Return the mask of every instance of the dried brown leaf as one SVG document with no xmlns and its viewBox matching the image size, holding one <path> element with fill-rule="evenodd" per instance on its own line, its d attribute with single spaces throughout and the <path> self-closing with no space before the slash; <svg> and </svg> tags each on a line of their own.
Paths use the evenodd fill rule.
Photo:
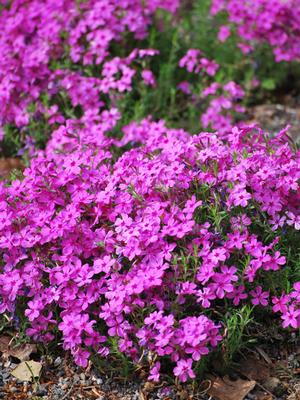
<svg viewBox="0 0 300 400">
<path fill-rule="evenodd" d="M 20 159 L 18 158 L 0 158 L 0 176 L 5 177 L 7 177 L 12 170 L 16 169 L 20 170 L 24 169 L 24 165 Z"/>
<path fill-rule="evenodd" d="M 228 377 L 221 378 L 217 377 L 212 379 L 212 383 L 210 389 L 208 390 L 208 394 L 217 400 L 243 400 L 247 395 L 250 392 L 255 388 L 256 382 L 252 380 L 249 381 L 240 379 L 233 381 Z"/>
<path fill-rule="evenodd" d="M 25 361 L 20 363 L 11 373 L 13 376 L 22 381 L 30 381 L 34 378 L 38 378 L 40 374 L 42 368 L 42 364 L 38 362 L 31 360 L 29 361 Z"/>
<path fill-rule="evenodd" d="M 2 353 L 8 349 L 10 345 L 10 343 L 12 339 L 11 337 L 7 336 L 6 337 L 5 335 L 0 337 L 0 352 Z"/>
<path fill-rule="evenodd" d="M 142 389 L 143 393 L 150 393 L 155 389 L 156 385 L 155 383 L 148 381 L 146 381 Z"/>
<path fill-rule="evenodd" d="M 36 352 L 37 350 L 36 346 L 33 344 L 24 344 L 17 346 L 16 347 L 12 341 L 12 338 L 8 336 L 3 336 L 1 337 L 0 338 L 0 351 L 2 354 L 2 358 L 6 359 L 11 356 L 16 358 L 20 360 L 21 361 L 27 361 L 32 353 Z"/>
<path fill-rule="evenodd" d="M 246 359 L 241 362 L 239 367 L 239 371 L 242 375 L 250 380 L 253 380 L 262 383 L 268 379 L 269 379 L 270 375 L 270 367 L 265 362 L 254 357 L 250 357 Z"/>
</svg>

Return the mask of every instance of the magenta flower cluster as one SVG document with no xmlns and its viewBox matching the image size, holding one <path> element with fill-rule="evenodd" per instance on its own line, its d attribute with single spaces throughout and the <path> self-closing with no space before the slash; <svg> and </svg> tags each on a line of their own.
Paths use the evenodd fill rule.
<svg viewBox="0 0 300 400">
<path fill-rule="evenodd" d="M 112 57 L 110 47 L 113 42 L 121 42 L 124 34 L 130 32 L 136 40 L 142 40 L 147 34 L 147 30 L 157 9 L 161 8 L 175 13 L 180 0 L 153 0 L 149 1 L 131 0 L 91 0 L 79 2 L 75 0 L 59 0 L 31 1 L 15 0 L 8 6 L 3 5 L 0 15 L 1 32 L 0 39 L 0 140 L 3 136 L 5 124 L 12 124 L 21 129 L 27 126 L 32 113 L 28 107 L 34 102 L 35 108 L 33 115 L 47 114 L 50 123 L 62 122 L 63 118 L 56 105 L 59 101 L 55 97 L 63 92 L 67 93 L 73 106 L 81 105 L 84 110 L 94 110 L 104 105 L 99 99 L 100 94 L 106 94 L 111 90 L 123 92 L 131 89 L 132 80 L 137 71 L 130 64 L 144 57 L 149 53 L 136 50 L 123 60 L 118 57 Z M 79 62 L 85 66 L 102 64 L 101 73 L 94 76 L 86 75 L 82 69 L 78 68 Z M 142 73 L 142 78 L 148 86 L 155 83 L 147 68 Z M 53 100 L 54 107 L 47 108 L 41 99 L 42 94 Z M 69 58 L 69 63 L 60 68 L 60 59 Z"/>
<path fill-rule="evenodd" d="M 190 73 L 198 74 L 201 78 L 201 83 L 203 87 L 200 94 L 195 86 L 186 81 L 179 83 L 178 88 L 186 94 L 192 97 L 192 101 L 196 102 L 200 100 L 205 106 L 200 118 L 202 127 L 205 129 L 209 128 L 220 133 L 228 131 L 234 124 L 235 116 L 245 112 L 245 108 L 240 103 L 245 94 L 241 86 L 233 81 L 229 81 L 223 84 L 211 80 L 216 74 L 220 66 L 215 61 L 205 58 L 199 49 L 189 49 L 187 53 L 179 62 L 179 66 L 186 69 Z"/>
<path fill-rule="evenodd" d="M 6 314 L 13 322 L 21 312 L 28 320 L 27 334 L 37 341 L 47 343 L 59 336 L 64 349 L 70 351 L 78 365 L 86 367 L 91 356 L 107 357 L 115 347 L 134 362 L 148 368 L 150 380 L 158 381 L 166 363 L 172 366 L 174 375 L 183 382 L 194 377 L 196 364 L 222 342 L 223 327 L 214 310 L 225 306 L 236 307 L 249 303 L 256 307 L 266 307 L 281 315 L 283 327 L 300 328 L 300 282 L 293 282 L 292 290 L 280 293 L 271 291 L 266 281 L 285 267 L 287 259 L 280 249 L 281 234 L 300 230 L 300 154 L 287 143 L 285 129 L 273 140 L 257 127 L 234 127 L 232 114 L 245 111 L 239 102 L 244 96 L 244 90 L 235 82 L 218 83 L 213 80 L 220 67 L 216 62 L 205 57 L 199 49 L 190 49 L 179 62 L 179 66 L 202 77 L 201 93 L 197 93 L 188 82 L 181 82 L 179 88 L 193 99 L 206 104 L 205 112 L 200 116 L 203 127 L 215 129 L 215 133 L 204 132 L 194 136 L 183 130 L 169 128 L 163 120 L 155 121 L 150 117 L 123 125 L 118 100 L 138 84 L 150 88 L 158 85 L 148 60 L 159 54 L 157 50 L 139 48 L 158 9 L 176 13 L 180 0 L 57 0 L 33 1 L 13 0 L 9 5 L 2 1 L 0 43 L 0 132 L 8 123 L 25 132 L 31 120 L 44 114 L 51 136 L 44 151 L 33 149 L 29 166 L 18 179 L 0 182 L 0 314 Z M 235 1 L 214 1 L 214 13 L 226 6 L 232 23 L 244 23 L 240 35 L 246 40 L 257 39 L 255 30 L 249 38 L 246 33 L 252 30 L 249 18 L 243 18 L 249 6 L 239 3 L 240 21 L 235 14 Z M 288 33 L 277 59 L 297 59 L 297 48 L 291 47 Z M 111 49 L 117 42 L 121 48 L 127 34 L 137 48 L 127 47 L 118 57 Z M 286 17 L 279 7 L 288 9 L 290 2 L 275 2 L 271 13 Z M 267 2 L 257 1 L 250 14 L 254 18 Z M 224 42 L 230 34 L 229 28 L 223 25 L 218 38 Z M 274 36 L 272 44 L 276 52 L 278 47 L 272 16 L 270 21 Z M 262 232 L 269 230 L 269 240 Z"/>
<path fill-rule="evenodd" d="M 99 110 L 118 107 L 118 101 L 138 83 L 150 87 L 156 87 L 156 80 L 150 66 L 150 58 L 157 55 L 160 51 L 153 49 L 131 48 L 124 38 L 131 34 L 136 46 L 147 37 L 149 29 L 158 10 L 163 9 L 175 14 L 180 4 L 180 0 L 156 0 L 149 1 L 131 0 L 90 0 L 86 1 L 64 0 L 47 0 L 43 2 L 15 0 L 7 5 L 5 1 L 0 14 L 0 22 L 3 27 L 0 33 L 0 140 L 3 139 L 6 125 L 16 127 L 22 138 L 29 133 L 27 128 L 31 121 L 39 121 L 44 118 L 48 125 L 62 124 L 70 115 L 65 114 L 62 105 L 69 104 L 73 109 L 79 108 L 82 113 L 98 115 Z M 277 61 L 285 60 L 289 61 L 299 59 L 300 38 L 299 31 L 300 19 L 299 8 L 294 0 L 287 1 L 275 0 L 271 1 L 259 0 L 250 3 L 233 0 L 214 0 L 211 9 L 212 14 L 227 10 L 229 23 L 237 27 L 238 38 L 243 39 L 239 45 L 245 50 L 251 50 L 256 42 L 266 41 L 273 48 Z M 205 104 L 206 108 L 201 116 L 201 127 L 221 131 L 225 131 L 231 127 L 236 116 L 245 111 L 240 103 L 244 96 L 244 90 L 235 82 L 220 83 L 213 80 L 220 67 L 214 60 L 210 60 L 198 49 L 189 49 L 187 53 L 179 62 L 180 67 L 201 77 L 203 93 L 194 93 L 192 86 L 183 81 L 178 87 L 188 94 L 192 95 L 194 101 Z M 223 43 L 231 34 L 232 26 L 220 26 L 219 38 Z M 126 49 L 117 56 L 111 49 L 117 43 Z M 32 147 L 30 139 L 22 139 L 25 150 Z"/>
<path fill-rule="evenodd" d="M 149 379 L 158 381 L 162 360 L 168 359 L 174 364 L 174 373 L 182 382 L 195 376 L 193 366 L 222 340 L 222 326 L 211 311 L 216 302 L 226 301 L 236 306 L 248 301 L 255 306 L 273 305 L 274 311 L 282 314 L 283 326 L 300 327 L 299 283 L 295 284 L 293 291 L 278 298 L 265 289 L 262 277 L 266 274 L 274 274 L 285 265 L 286 259 L 277 249 L 279 238 L 265 243 L 256 231 L 256 219 L 263 219 L 279 236 L 282 228 L 299 230 L 300 178 L 300 153 L 292 150 L 284 140 L 284 132 L 272 141 L 259 130 L 233 128 L 221 139 L 218 134 L 202 133 L 194 137 L 181 130 L 168 129 L 162 121 L 154 122 L 149 119 L 125 126 L 122 141 L 105 136 L 118 122 L 118 112 L 106 110 L 96 118 L 71 119 L 54 131 L 45 151 L 36 154 L 21 180 L 15 180 L 9 186 L 1 182 L 0 197 L 0 247 L 3 260 L 0 277 L 1 312 L 14 316 L 22 306 L 30 325 L 26 334 L 46 343 L 53 340 L 55 332 L 61 332 L 64 349 L 71 351 L 77 364 L 85 367 L 91 354 L 109 356 L 111 338 L 117 341 L 119 350 L 138 363 L 150 362 Z M 115 162 L 113 149 L 131 143 L 141 145 L 126 152 Z M 221 212 L 222 220 L 215 218 Z"/>
<path fill-rule="evenodd" d="M 229 26 L 224 25 L 220 28 L 219 35 L 219 40 L 224 43 L 231 34 L 233 29 L 236 29 L 237 35 L 241 39 L 239 46 L 245 54 L 253 50 L 257 44 L 267 43 L 272 49 L 277 62 L 286 61 L 300 60 L 300 33 L 299 29 L 300 23 L 300 9 L 298 0 L 253 0 L 249 1 L 231 0 L 213 0 L 211 10 L 212 16 L 222 11 L 227 13 Z"/>
</svg>

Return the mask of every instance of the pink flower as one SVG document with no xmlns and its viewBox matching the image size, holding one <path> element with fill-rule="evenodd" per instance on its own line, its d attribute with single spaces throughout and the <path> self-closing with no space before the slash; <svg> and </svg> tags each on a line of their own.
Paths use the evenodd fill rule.
<svg viewBox="0 0 300 400">
<path fill-rule="evenodd" d="M 230 36 L 231 32 L 229 27 L 225 25 L 224 25 L 220 27 L 218 34 L 218 38 L 221 42 L 225 42 L 229 36 Z"/>
<path fill-rule="evenodd" d="M 269 292 L 265 291 L 265 292 L 262 291 L 262 287 L 261 286 L 257 286 L 255 289 L 255 290 L 250 291 L 250 295 L 252 296 L 252 300 L 251 301 L 253 305 L 257 305 L 261 304 L 263 306 L 267 306 L 268 304 L 268 302 Z"/>
<path fill-rule="evenodd" d="M 160 362 L 156 362 L 152 368 L 150 369 L 150 373 L 148 379 L 148 380 L 156 382 L 159 382 L 160 374 L 159 372 L 160 370 L 161 365 Z"/>
<path fill-rule="evenodd" d="M 188 95 L 192 93 L 189 82 L 185 81 L 180 82 L 177 86 L 177 88 L 183 92 L 184 93 Z"/>
<path fill-rule="evenodd" d="M 238 231 L 235 232 L 231 234 L 228 234 L 228 239 L 226 242 L 226 248 L 231 249 L 237 249 L 241 250 L 243 248 L 243 244 L 245 243 L 247 238 L 247 234 L 242 234 Z"/>
<path fill-rule="evenodd" d="M 192 360 L 190 359 L 187 360 L 181 359 L 178 362 L 177 360 L 177 365 L 174 369 L 174 375 L 178 377 L 179 377 L 180 381 L 185 382 L 186 382 L 188 378 L 192 378 L 191 379 L 195 378 L 195 375 L 192 369 Z"/>
<path fill-rule="evenodd" d="M 145 84 L 148 86 L 155 86 L 156 83 L 155 78 L 151 70 L 143 70 L 141 74 Z"/>
<path fill-rule="evenodd" d="M 300 230 L 300 215 L 297 215 L 297 216 L 293 213 L 292 212 L 288 212 L 287 215 L 288 217 L 287 224 L 291 226 L 293 225 L 296 230 Z"/>
<path fill-rule="evenodd" d="M 233 203 L 235 206 L 239 206 L 246 207 L 248 203 L 248 199 L 249 201 L 251 198 L 251 194 L 247 192 L 243 185 L 236 185 L 233 190 L 231 196 Z"/>
<path fill-rule="evenodd" d="M 226 297 L 230 299 L 233 299 L 233 304 L 236 306 L 238 306 L 241 300 L 243 300 L 247 298 L 248 296 L 246 292 L 245 294 L 245 289 L 244 285 L 240 285 L 236 287 L 235 287 L 233 291 L 227 294 Z"/>
<path fill-rule="evenodd" d="M 300 309 L 294 309 L 296 308 L 292 305 L 293 306 L 289 306 L 287 310 L 281 317 L 283 321 L 282 325 L 285 329 L 286 328 L 289 326 L 290 326 L 295 329 L 297 329 L 300 325 L 299 314 L 300 316 Z"/>
<path fill-rule="evenodd" d="M 273 310 L 274 312 L 278 312 L 278 311 L 284 314 L 287 312 L 288 308 L 287 309 L 287 304 L 289 300 L 289 296 L 282 294 L 280 297 L 280 298 L 274 296 L 272 299 L 273 306 Z"/>
<path fill-rule="evenodd" d="M 217 264 L 221 261 L 225 261 L 227 257 L 227 250 L 223 248 L 219 248 L 212 250 L 212 251 L 209 256 L 209 259 L 212 263 Z"/>
<path fill-rule="evenodd" d="M 87 351 L 79 348 L 73 353 L 75 361 L 77 365 L 83 368 L 86 368 L 88 364 L 88 359 L 90 355 L 91 354 Z"/>
<path fill-rule="evenodd" d="M 209 288 L 203 288 L 203 290 L 199 290 L 197 293 L 197 302 L 201 303 L 202 307 L 205 308 L 209 308 L 211 304 L 210 300 L 214 300 L 216 297 L 213 290 Z"/>
</svg>

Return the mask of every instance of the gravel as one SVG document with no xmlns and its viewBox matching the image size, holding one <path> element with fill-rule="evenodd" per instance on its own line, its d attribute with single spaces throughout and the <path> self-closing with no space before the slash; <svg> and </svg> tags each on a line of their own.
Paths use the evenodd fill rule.
<svg viewBox="0 0 300 400">
<path fill-rule="evenodd" d="M 101 374 L 91 366 L 89 372 L 84 372 L 78 367 L 73 365 L 71 361 L 58 357 L 50 362 L 42 357 L 40 361 L 43 365 L 42 373 L 39 381 L 35 383 L 31 382 L 23 382 L 12 376 L 10 372 L 18 365 L 10 360 L 3 362 L 0 361 L 0 399 L 11 400 L 25 400 L 29 399 L 42 400 L 140 400 L 144 398 L 140 394 L 144 384 L 135 380 L 123 384 L 118 380 Z M 160 388 L 152 397 L 148 395 L 147 400 L 153 400 L 176 399 L 171 389 L 164 392 Z M 168 392 L 168 397 L 165 396 Z"/>
<path fill-rule="evenodd" d="M 258 122 L 261 127 L 265 130 L 273 134 L 279 133 L 280 130 L 285 128 L 288 124 L 290 127 L 288 133 L 292 138 L 296 142 L 300 143 L 300 98 L 298 99 L 292 99 L 286 100 L 286 103 L 268 104 L 264 104 L 252 107 L 250 110 L 250 114 L 252 114 L 251 122 Z"/>
</svg>

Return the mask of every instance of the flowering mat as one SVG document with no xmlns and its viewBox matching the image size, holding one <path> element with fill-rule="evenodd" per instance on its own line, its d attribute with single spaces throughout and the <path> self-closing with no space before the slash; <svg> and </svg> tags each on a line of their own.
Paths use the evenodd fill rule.
<svg viewBox="0 0 300 400">
<path fill-rule="evenodd" d="M 52 399 L 93 398 L 163 399 L 208 398 L 220 400 L 291 399 L 299 397 L 298 372 L 300 313 L 300 153 L 299 145 L 300 110 L 300 0 L 30 0 L 0 0 L 0 349 L 2 362 L 0 372 L 0 398 Z"/>
<path fill-rule="evenodd" d="M 200 381 L 195 385 L 190 384 L 183 386 L 179 384 L 169 383 L 165 380 L 158 384 L 147 382 L 142 371 L 137 372 L 132 376 L 126 378 L 118 375 L 108 375 L 91 365 L 86 370 L 75 365 L 70 357 L 53 354 L 49 357 L 44 357 L 38 350 L 36 345 L 27 343 L 15 347 L 11 336 L 0 336 L 0 399 L 15 400 L 37 399 L 54 400 L 68 399 L 73 400 L 81 399 L 106 400 L 188 400 L 196 399 L 237 400 L 270 400 L 274 399 L 298 400 L 300 396 L 300 344 L 295 335 L 291 336 L 279 334 L 276 330 L 270 335 L 270 331 L 264 327 L 259 327 L 257 334 L 257 344 L 252 348 L 246 349 L 238 358 L 236 365 L 229 371 L 229 375 L 219 374 L 217 365 Z M 277 119 L 275 126 L 285 126 L 290 123 L 295 140 L 299 139 L 297 126 L 300 126 L 300 121 L 291 118 L 291 114 L 295 116 L 299 107 L 295 99 L 289 97 L 281 103 L 261 105 L 254 108 L 250 113 L 252 121 L 258 121 L 263 128 L 274 132 L 274 118 Z M 30 377 L 29 381 L 23 381 L 14 377 L 11 373 L 23 360 L 37 360 L 42 368 L 35 380 Z M 1 175 L 6 175 L 12 170 L 21 166 L 9 160 L 3 160 Z"/>
</svg>

